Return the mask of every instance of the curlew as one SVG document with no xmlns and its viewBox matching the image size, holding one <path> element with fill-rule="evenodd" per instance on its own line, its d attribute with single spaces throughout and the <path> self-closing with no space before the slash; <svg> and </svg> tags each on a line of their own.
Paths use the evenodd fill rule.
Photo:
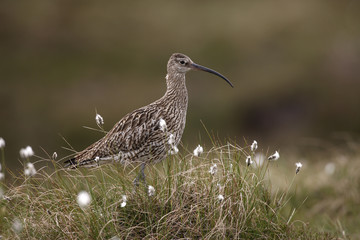
<svg viewBox="0 0 360 240">
<path fill-rule="evenodd" d="M 166 79 L 167 89 L 163 97 L 148 105 L 140 108 L 126 115 L 102 138 L 74 156 L 74 158 L 67 160 L 65 167 L 75 168 L 81 166 L 90 167 L 105 163 L 119 162 L 122 163 L 141 163 L 140 175 L 136 178 L 136 184 L 140 177 L 145 180 L 144 171 L 146 164 L 158 162 L 162 160 L 172 151 L 177 148 L 182 136 L 185 127 L 188 102 L 188 95 L 185 80 L 185 74 L 191 70 L 199 70 L 211 73 L 220 77 L 233 87 L 232 83 L 225 77 L 219 73 L 213 70 L 195 63 L 186 55 L 178 53 L 174 53 L 170 58 L 167 65 L 167 72 Z"/>
</svg>

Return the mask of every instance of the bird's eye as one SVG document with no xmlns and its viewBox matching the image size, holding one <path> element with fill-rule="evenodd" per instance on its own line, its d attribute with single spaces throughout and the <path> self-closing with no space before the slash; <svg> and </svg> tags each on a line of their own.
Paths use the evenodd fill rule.
<svg viewBox="0 0 360 240">
<path fill-rule="evenodd" d="M 180 64 L 185 65 L 185 61 L 183 59 L 182 61 L 181 59 Z"/>
</svg>

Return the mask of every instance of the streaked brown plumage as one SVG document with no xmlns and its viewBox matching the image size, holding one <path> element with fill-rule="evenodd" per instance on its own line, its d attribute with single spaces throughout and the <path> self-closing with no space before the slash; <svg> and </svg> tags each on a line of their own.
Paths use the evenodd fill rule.
<svg viewBox="0 0 360 240">
<path fill-rule="evenodd" d="M 177 146 L 181 139 L 185 126 L 188 101 L 188 95 L 185 83 L 185 75 L 189 70 L 194 69 L 210 72 L 224 79 L 232 86 L 231 82 L 220 74 L 212 70 L 196 64 L 188 57 L 179 53 L 175 53 L 170 58 L 167 65 L 167 73 L 166 77 L 167 89 L 165 95 L 156 101 L 144 107 L 138 109 L 126 115 L 118 122 L 114 126 L 105 136 L 79 153 L 72 159 L 65 162 L 72 168 L 80 166 L 96 166 L 102 163 L 112 162 L 131 163 L 139 162 L 143 164 L 142 173 L 146 164 L 160 161 L 164 159 L 173 146 Z M 165 120 L 167 128 L 165 132 L 162 130 L 159 123 L 160 119 Z M 174 137 L 174 143 L 169 145 L 169 139 L 171 133 Z"/>
</svg>

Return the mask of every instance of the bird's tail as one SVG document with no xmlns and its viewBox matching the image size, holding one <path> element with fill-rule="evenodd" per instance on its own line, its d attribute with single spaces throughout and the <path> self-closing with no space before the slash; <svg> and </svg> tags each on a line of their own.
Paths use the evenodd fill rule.
<svg viewBox="0 0 360 240">
<path fill-rule="evenodd" d="M 66 168 L 73 169 L 80 167 L 93 167 L 98 166 L 101 164 L 103 164 L 109 162 L 107 158 L 106 160 L 108 161 L 102 161 L 101 162 L 95 158 L 94 160 L 94 158 L 83 160 L 78 160 L 80 159 L 76 157 L 65 161 L 64 163 L 65 163 L 64 167 Z"/>
<path fill-rule="evenodd" d="M 63 163 L 65 163 L 64 167 L 67 168 L 73 169 L 78 167 L 78 160 L 77 162 L 76 158 L 72 158 L 72 159 L 67 160 Z"/>
</svg>

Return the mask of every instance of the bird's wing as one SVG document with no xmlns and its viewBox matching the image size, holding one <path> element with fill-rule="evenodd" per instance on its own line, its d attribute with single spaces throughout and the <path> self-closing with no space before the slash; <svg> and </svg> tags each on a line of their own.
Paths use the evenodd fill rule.
<svg viewBox="0 0 360 240">
<path fill-rule="evenodd" d="M 113 129 L 108 133 L 109 137 L 108 141 L 104 143 L 110 150 L 116 153 L 120 151 L 126 152 L 135 150 L 140 148 L 148 139 L 154 131 L 158 130 L 159 127 L 160 113 L 161 112 L 159 108 L 150 108 L 141 108 L 127 115 L 115 125 Z"/>
<path fill-rule="evenodd" d="M 154 132 L 159 131 L 159 121 L 161 117 L 161 109 L 157 106 L 148 106 L 136 110 L 126 115 L 117 123 L 114 126 L 105 136 L 82 151 L 73 158 L 65 162 L 67 166 L 74 167 L 88 164 L 89 163 L 93 163 L 96 157 L 103 158 L 113 156 L 121 151 L 124 153 L 136 150 L 142 147 L 154 134 Z"/>
</svg>

